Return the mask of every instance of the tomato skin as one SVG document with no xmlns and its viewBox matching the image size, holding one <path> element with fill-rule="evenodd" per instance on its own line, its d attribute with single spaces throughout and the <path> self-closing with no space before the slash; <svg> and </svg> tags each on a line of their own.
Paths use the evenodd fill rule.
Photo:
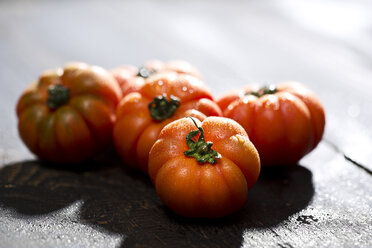
<svg viewBox="0 0 372 248">
<path fill-rule="evenodd" d="M 158 139 L 151 149 L 149 157 L 149 175 L 161 200 L 170 208 L 178 214 L 189 217 L 197 217 L 216 218 L 225 216 L 234 212 L 241 208 L 245 203 L 248 191 L 257 180 L 260 170 L 260 162 L 258 152 L 250 141 L 244 129 L 235 121 L 221 117 L 207 117 L 203 122 L 197 121 L 204 130 L 205 140 L 213 142 L 212 149 L 223 155 L 215 164 L 205 163 L 200 165 L 194 157 L 188 157 L 183 153 L 189 149 L 185 139 L 186 135 L 192 131 L 197 130 L 190 118 L 179 119 L 165 126 L 161 132 Z"/>
<path fill-rule="evenodd" d="M 299 83 L 293 82 L 284 82 L 277 85 L 277 92 L 273 94 L 268 94 L 258 97 L 248 93 L 259 89 L 259 85 L 252 85 L 224 96 L 217 101 L 223 112 L 224 116 L 235 120 L 243 126 L 259 152 L 261 160 L 262 166 L 289 165 L 296 165 L 300 159 L 311 151 L 317 146 L 321 139 L 324 131 L 325 121 L 325 115 L 323 107 L 317 97 L 308 89 Z"/>
<path fill-rule="evenodd" d="M 114 77 L 117 81 L 122 91 L 123 96 L 125 96 L 130 93 L 134 92 L 138 92 L 139 88 L 143 85 L 144 81 L 145 80 L 141 77 L 137 76 L 138 72 L 138 70 L 135 66 L 129 65 L 123 65 L 118 67 L 111 70 L 111 72 Z"/>
<path fill-rule="evenodd" d="M 140 88 L 139 92 L 130 93 L 122 99 L 117 109 L 117 121 L 114 127 L 113 137 L 116 148 L 125 163 L 132 167 L 139 168 L 146 173 L 148 172 L 148 155 L 151 147 L 156 140 L 162 128 L 169 123 L 175 120 L 189 115 L 202 120 L 207 116 L 221 116 L 222 113 L 218 106 L 213 100 L 212 95 L 201 80 L 189 75 L 170 72 L 158 73 L 146 79 L 145 84 Z M 171 117 L 162 121 L 156 121 L 151 117 L 148 105 L 155 97 L 165 94 L 169 97 L 172 95 L 179 98 L 181 105 Z"/>
<path fill-rule="evenodd" d="M 123 96 L 133 92 L 139 92 L 139 90 L 145 82 L 145 78 L 138 76 L 139 70 L 137 67 L 130 65 L 122 65 L 118 67 L 111 70 L 112 75 L 113 75 L 119 84 L 122 90 Z M 165 63 L 159 60 L 151 60 L 144 63 L 144 68 L 150 71 L 155 71 L 156 73 L 163 72 L 175 72 L 179 74 L 184 74 L 193 76 L 201 79 L 200 73 L 194 66 L 187 62 L 182 60 L 176 60 L 170 61 Z"/>
<path fill-rule="evenodd" d="M 112 135 L 113 125 L 115 121 L 115 109 L 121 97 L 121 91 L 115 79 L 106 71 L 100 67 L 88 65 L 84 63 L 69 63 L 65 67 L 54 70 L 50 70 L 42 74 L 38 81 L 32 84 L 22 95 L 17 104 L 18 126 L 19 133 L 26 146 L 36 155 L 41 159 L 57 163 L 78 163 L 88 159 L 109 145 L 112 141 Z M 69 90 L 69 97 L 66 103 L 54 109 L 48 106 L 48 86 L 61 85 Z"/>
<path fill-rule="evenodd" d="M 202 78 L 201 74 L 200 73 L 193 65 L 186 61 L 180 60 L 173 60 L 168 62 L 163 64 L 165 65 L 158 71 L 161 71 L 176 72 L 180 74 L 184 74 L 191 75 L 200 79 Z"/>
</svg>

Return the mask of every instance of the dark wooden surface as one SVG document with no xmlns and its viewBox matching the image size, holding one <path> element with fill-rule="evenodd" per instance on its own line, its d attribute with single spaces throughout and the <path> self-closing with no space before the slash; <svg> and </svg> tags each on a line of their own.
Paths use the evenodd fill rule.
<svg viewBox="0 0 372 248">
<path fill-rule="evenodd" d="M 0 240 L 0 247 L 372 247 L 372 130 L 372 15 L 372 3 L 368 1 L 207 1 L 201 3 L 195 1 L 80 1 L 0 1 Z M 85 170 L 62 170 L 40 163 L 27 150 L 19 139 L 16 127 L 15 104 L 23 89 L 45 69 L 62 65 L 69 61 L 82 61 L 110 68 L 125 63 L 138 65 L 152 58 L 164 59 L 185 59 L 195 64 L 216 96 L 231 88 L 238 87 L 250 82 L 276 82 L 289 79 L 303 82 L 318 94 L 325 106 L 327 117 L 325 137 L 316 150 L 302 160 L 297 167 L 264 170 L 258 182 L 249 193 L 248 201 L 242 210 L 227 218 L 215 220 L 197 220 L 183 218 L 172 213 L 160 202 L 149 180 L 142 174 L 125 168 L 112 150 L 87 165 Z"/>
</svg>

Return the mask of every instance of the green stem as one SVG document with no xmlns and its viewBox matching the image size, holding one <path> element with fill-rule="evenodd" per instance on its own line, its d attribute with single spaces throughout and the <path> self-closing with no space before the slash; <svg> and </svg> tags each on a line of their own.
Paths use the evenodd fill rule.
<svg viewBox="0 0 372 248">
<path fill-rule="evenodd" d="M 166 93 L 161 96 L 156 96 L 153 101 L 149 103 L 148 107 L 152 118 L 158 121 L 162 121 L 172 116 L 181 104 L 180 100 L 176 97 L 172 95 L 170 97 L 169 102 L 167 99 Z"/>
<path fill-rule="evenodd" d="M 271 84 L 271 85 L 261 87 L 258 91 L 254 91 L 248 92 L 244 95 L 253 95 L 257 97 L 262 97 L 264 95 L 270 94 L 274 94 L 278 92 L 278 91 L 275 85 Z"/>
<path fill-rule="evenodd" d="M 70 92 L 68 88 L 60 84 L 55 84 L 57 85 L 50 85 L 48 88 L 48 93 L 47 106 L 51 109 L 56 109 L 63 105 L 67 104 L 70 98 Z"/>
<path fill-rule="evenodd" d="M 150 70 L 145 67 L 141 67 L 138 69 L 138 73 L 137 75 L 138 77 L 147 78 L 151 76 L 151 75 L 157 71 L 153 70 Z"/>
<path fill-rule="evenodd" d="M 192 131 L 186 136 L 186 142 L 188 146 L 190 149 L 184 152 L 185 155 L 190 157 L 194 157 L 199 163 L 204 163 L 209 162 L 210 164 L 214 164 L 216 163 L 216 159 L 220 159 L 222 156 L 216 151 L 211 148 L 213 144 L 214 143 L 209 141 L 207 142 L 205 141 L 203 128 L 198 126 L 193 117 L 188 117 L 193 121 L 194 125 L 198 128 L 198 130 Z M 200 133 L 198 141 L 196 137 Z"/>
</svg>

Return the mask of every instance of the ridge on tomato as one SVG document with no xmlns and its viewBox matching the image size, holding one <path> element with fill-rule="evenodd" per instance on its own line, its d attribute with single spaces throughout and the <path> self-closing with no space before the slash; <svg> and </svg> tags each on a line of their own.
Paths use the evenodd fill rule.
<svg viewBox="0 0 372 248">
<path fill-rule="evenodd" d="M 98 66 L 91 66 L 84 63 L 69 63 L 65 67 L 47 71 L 23 93 L 17 104 L 18 128 L 20 136 L 27 147 L 41 159 L 58 163 L 78 163 L 90 158 L 112 142 L 112 131 L 115 118 L 115 110 L 122 94 L 117 83 L 110 73 Z"/>
<path fill-rule="evenodd" d="M 176 73 L 174 72 L 161 72 L 153 75 L 145 80 L 144 84 L 139 90 L 139 92 L 130 93 L 121 100 L 117 109 L 117 120 L 114 127 L 114 131 L 113 135 L 116 148 L 119 154 L 126 163 L 133 167 L 138 167 L 147 174 L 149 151 L 156 140 L 162 128 L 167 124 L 175 120 L 189 115 L 202 120 L 207 116 L 218 116 L 222 115 L 221 111 L 218 106 L 213 100 L 212 95 L 201 80 L 190 75 Z"/>
<path fill-rule="evenodd" d="M 191 75 L 196 77 L 201 78 L 201 76 L 199 72 L 194 66 L 187 62 L 182 60 L 176 60 L 170 61 L 165 63 L 159 60 L 151 60 L 147 62 L 142 67 L 138 68 L 134 66 L 130 65 L 123 65 L 113 69 L 111 71 L 112 74 L 118 82 L 122 90 L 124 96 L 130 93 L 134 92 L 138 92 L 140 87 L 144 84 L 145 79 L 155 73 L 162 72 L 175 72 L 180 74 L 184 74 Z"/>
<path fill-rule="evenodd" d="M 250 85 L 243 88 L 226 94 L 217 101 L 223 112 L 224 116 L 235 120 L 243 126 L 259 152 L 261 160 L 262 166 L 289 165 L 295 165 L 302 157 L 310 152 L 317 146 L 321 139 L 324 131 L 325 121 L 325 115 L 324 110 L 319 100 L 314 93 L 300 83 L 292 82 L 283 82 L 276 85 L 272 85 L 264 87 L 257 85 Z"/>
<path fill-rule="evenodd" d="M 203 122 L 191 117 L 176 120 L 164 127 L 149 154 L 149 175 L 161 200 L 170 208 L 177 213 L 189 217 L 203 217 L 212 218 L 223 217 L 236 211 L 242 207 L 246 200 L 248 190 L 254 185 L 258 178 L 260 170 L 260 161 L 258 153 L 254 146 L 250 141 L 243 127 L 233 120 L 221 117 L 206 117 Z"/>
</svg>

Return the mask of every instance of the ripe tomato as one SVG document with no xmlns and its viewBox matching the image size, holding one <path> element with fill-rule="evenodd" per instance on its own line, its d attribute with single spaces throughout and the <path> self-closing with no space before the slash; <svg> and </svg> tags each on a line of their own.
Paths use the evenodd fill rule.
<svg viewBox="0 0 372 248">
<path fill-rule="evenodd" d="M 184 74 L 191 75 L 198 78 L 201 78 L 201 74 L 200 73 L 193 65 L 188 62 L 181 60 L 174 60 L 166 63 L 164 63 L 162 68 L 158 69 L 158 71 L 165 71 L 176 72 L 180 74 Z M 153 67 L 152 65 L 153 68 L 155 66 L 153 65 L 155 61 L 150 61 L 150 66 L 152 63 Z"/>
<path fill-rule="evenodd" d="M 158 139 L 151 149 L 149 157 L 149 174 L 152 181 L 160 198 L 166 205 L 177 213 L 189 217 L 204 217 L 213 218 L 225 216 L 241 208 L 246 200 L 248 190 L 256 183 L 260 170 L 260 159 L 257 151 L 249 139 L 244 129 L 235 121 L 227 118 L 219 117 L 208 117 L 202 122 L 193 118 L 182 118 L 167 125 L 161 132 Z"/>
<path fill-rule="evenodd" d="M 23 94 L 17 103 L 18 127 L 20 136 L 28 148 L 41 159 L 56 162 L 76 163 L 86 160 L 107 146 L 112 142 L 112 131 L 115 118 L 115 109 L 121 97 L 121 91 L 115 79 L 103 68 L 82 63 L 71 63 L 62 68 L 49 71 L 42 74 L 38 81 L 31 85 Z"/>
<path fill-rule="evenodd" d="M 117 121 L 114 128 L 114 141 L 118 152 L 126 163 L 134 167 L 140 167 L 143 171 L 147 173 L 148 154 L 152 145 L 156 140 L 162 128 L 171 121 L 189 115 L 202 119 L 210 115 L 218 116 L 222 115 L 221 111 L 218 106 L 213 100 L 211 93 L 205 87 L 203 82 L 199 79 L 189 75 L 172 72 L 164 72 L 155 74 L 146 80 L 144 85 L 139 90 L 139 92 L 132 93 L 123 98 L 118 107 L 117 112 Z"/>
<path fill-rule="evenodd" d="M 158 72 L 176 72 L 180 74 L 185 74 L 192 75 L 196 77 L 201 78 L 199 71 L 193 66 L 189 63 L 185 61 L 179 60 L 171 61 L 164 63 L 159 60 L 152 60 L 145 63 L 143 67 L 138 68 L 134 66 L 130 65 L 123 65 L 111 70 L 112 74 L 118 82 L 122 90 L 124 96 L 130 93 L 134 92 L 138 92 L 140 88 L 144 83 L 145 79 L 151 75 Z"/>
<path fill-rule="evenodd" d="M 144 82 L 144 78 L 139 76 L 136 75 L 138 75 L 138 71 L 137 67 L 130 65 L 122 65 L 122 66 L 112 69 L 111 72 L 114 77 L 117 81 L 118 82 L 124 96 L 132 92 L 137 92 Z"/>
<path fill-rule="evenodd" d="M 243 126 L 259 152 L 261 160 L 262 166 L 285 165 L 294 165 L 305 155 L 315 148 L 322 138 L 325 124 L 325 115 L 324 110 L 319 100 L 311 91 L 301 84 L 293 82 L 284 82 L 279 84 L 261 88 L 257 85 L 252 85 L 236 91 L 227 94 L 218 100 L 219 105 L 223 111 L 224 116 L 235 120 Z"/>
</svg>

